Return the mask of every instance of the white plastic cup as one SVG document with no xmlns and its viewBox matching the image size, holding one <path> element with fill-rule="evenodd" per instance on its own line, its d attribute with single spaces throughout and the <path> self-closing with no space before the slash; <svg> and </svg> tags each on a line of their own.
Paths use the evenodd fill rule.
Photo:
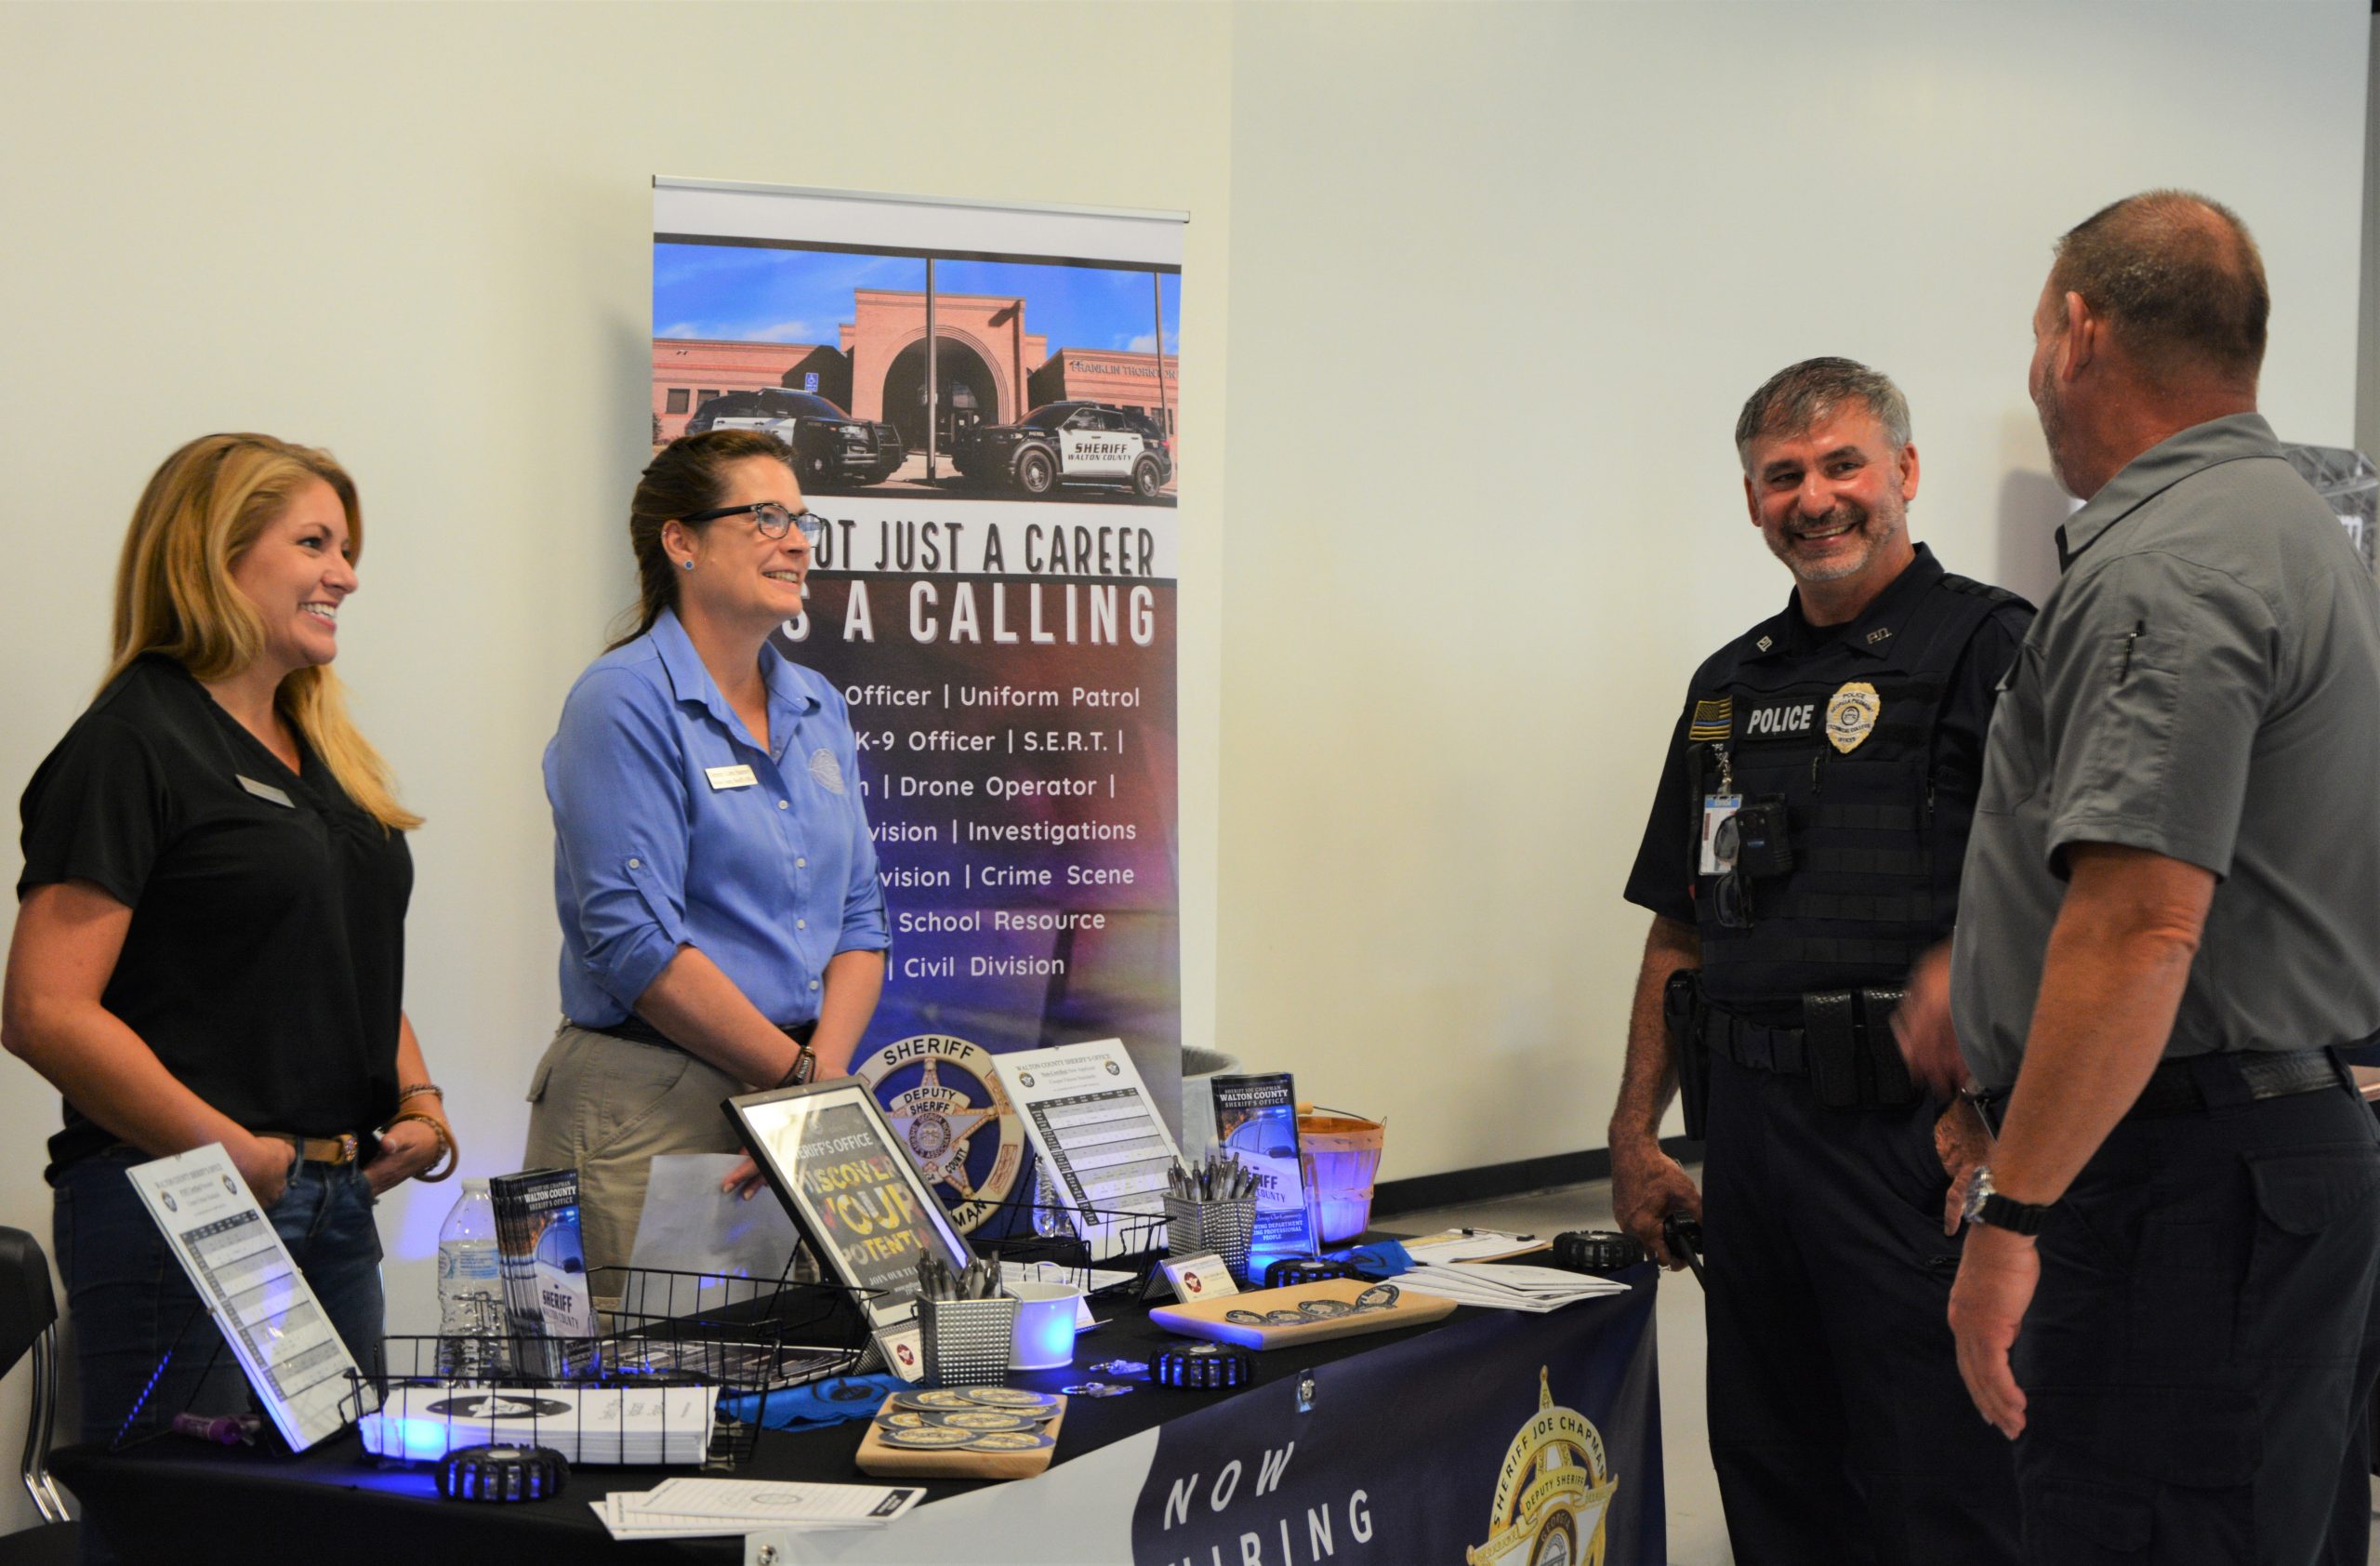
<svg viewBox="0 0 2380 1566">
<path fill-rule="evenodd" d="M 1020 1301 L 1012 1338 L 1012 1368 L 1018 1370 L 1044 1370 L 1067 1367 L 1073 1362 L 1078 1305 L 1085 1291 L 1070 1283 L 1025 1281 L 1008 1285 L 1008 1292 Z"/>
</svg>

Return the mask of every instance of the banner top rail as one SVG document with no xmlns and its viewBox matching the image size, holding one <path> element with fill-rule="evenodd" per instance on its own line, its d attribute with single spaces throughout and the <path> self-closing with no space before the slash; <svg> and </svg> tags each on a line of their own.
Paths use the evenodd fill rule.
<svg viewBox="0 0 2380 1566">
<path fill-rule="evenodd" d="M 654 190 L 681 190 L 763 195 L 779 195 L 873 203 L 898 206 L 932 207 L 1058 215 L 1187 225 L 1191 214 L 1178 210 L 1130 208 L 1072 204 L 984 200 L 822 187 L 793 186 L 761 182 L 685 178 L 655 175 L 652 180 Z"/>
</svg>

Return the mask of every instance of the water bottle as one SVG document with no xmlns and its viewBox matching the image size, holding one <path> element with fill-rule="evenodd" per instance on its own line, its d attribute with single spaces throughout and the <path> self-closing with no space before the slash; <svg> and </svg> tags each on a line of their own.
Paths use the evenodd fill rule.
<svg viewBox="0 0 2380 1566">
<path fill-rule="evenodd" d="M 510 1373 L 510 1341 L 507 1330 L 495 1215 L 487 1179 L 469 1179 L 441 1230 L 438 1264 L 439 1328 L 437 1374 L 456 1382 L 480 1382 L 506 1378 Z"/>
<path fill-rule="evenodd" d="M 1076 1227 L 1064 1206 L 1063 1197 L 1051 1180 L 1046 1168 L 1036 1164 L 1036 1194 L 1032 1211 L 1032 1228 L 1037 1236 L 1043 1239 L 1076 1238 Z"/>
</svg>

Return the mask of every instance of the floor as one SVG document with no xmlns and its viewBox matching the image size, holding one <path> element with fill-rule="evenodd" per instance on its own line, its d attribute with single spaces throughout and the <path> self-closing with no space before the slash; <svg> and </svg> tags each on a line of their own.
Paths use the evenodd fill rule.
<svg viewBox="0 0 2380 1566">
<path fill-rule="evenodd" d="M 1704 1331 L 1699 1293 L 1690 1274 L 1664 1275 L 1656 1304 L 1671 1566 L 1733 1566 L 1709 1452 L 1704 1408 Z M 1608 1181 L 1599 1181 L 1478 1203 L 1397 1214 L 1379 1220 L 1384 1230 L 1419 1234 L 1457 1227 L 1492 1228 L 1543 1236 L 1568 1229 L 1614 1228 Z M 2380 1559 L 2380 1481 L 2374 1481 L 2373 1554 Z"/>
</svg>

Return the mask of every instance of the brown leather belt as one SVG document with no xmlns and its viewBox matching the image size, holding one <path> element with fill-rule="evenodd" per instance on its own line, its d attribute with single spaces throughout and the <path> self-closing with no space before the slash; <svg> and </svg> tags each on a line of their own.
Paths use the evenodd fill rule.
<svg viewBox="0 0 2380 1566">
<path fill-rule="evenodd" d="M 359 1137 L 353 1134 L 344 1134 L 333 1138 L 311 1137 L 274 1131 L 258 1131 L 255 1135 L 289 1143 L 298 1149 L 301 1161 L 343 1165 L 360 1162 L 363 1154 Z"/>
</svg>

